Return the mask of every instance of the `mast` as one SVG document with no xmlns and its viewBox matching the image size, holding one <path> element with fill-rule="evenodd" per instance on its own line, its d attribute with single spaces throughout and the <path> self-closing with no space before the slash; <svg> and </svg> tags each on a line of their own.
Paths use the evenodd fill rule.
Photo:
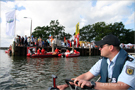
<svg viewBox="0 0 135 90">
<path fill-rule="evenodd" d="M 15 9 L 15 23 L 14 34 L 14 38 L 15 40 L 15 36 L 16 28 L 16 7 Z"/>
</svg>

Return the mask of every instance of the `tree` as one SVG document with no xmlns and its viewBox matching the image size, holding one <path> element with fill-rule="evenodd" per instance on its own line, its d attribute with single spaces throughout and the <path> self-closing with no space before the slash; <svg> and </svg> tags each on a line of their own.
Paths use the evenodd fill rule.
<svg viewBox="0 0 135 90">
<path fill-rule="evenodd" d="M 134 35 L 135 31 L 134 31 L 130 29 L 126 29 L 123 27 L 125 27 L 123 23 L 121 22 L 116 22 L 113 24 L 111 23 L 107 25 L 106 26 L 105 22 L 98 22 L 92 25 L 88 25 L 81 28 L 83 29 L 80 29 L 80 40 L 85 41 L 93 41 L 91 40 L 97 41 L 101 40 L 105 35 L 112 34 L 118 37 L 122 43 L 130 43 L 128 42 L 132 43 L 135 43 L 134 40 Z"/>
<path fill-rule="evenodd" d="M 40 37 L 45 39 L 49 38 L 50 33 L 54 38 L 56 38 L 62 40 L 64 39 L 64 35 L 67 39 L 70 39 L 72 35 L 68 33 L 65 33 L 65 27 L 61 25 L 59 25 L 59 21 L 58 20 L 54 21 L 56 20 L 51 20 L 50 25 L 51 26 L 44 26 L 42 27 L 38 26 L 35 28 L 33 33 L 31 34 L 35 37 Z"/>
</svg>

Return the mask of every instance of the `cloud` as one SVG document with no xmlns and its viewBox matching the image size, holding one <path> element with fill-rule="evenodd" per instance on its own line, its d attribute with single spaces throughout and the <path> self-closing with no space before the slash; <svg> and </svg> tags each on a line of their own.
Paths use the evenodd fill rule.
<svg viewBox="0 0 135 90">
<path fill-rule="evenodd" d="M 133 23 L 134 23 L 135 17 L 135 12 L 130 15 L 125 23 L 125 25 L 127 25 Z"/>
<path fill-rule="evenodd" d="M 14 37 L 9 37 L 5 34 L 6 26 L 5 17 L 5 13 L 12 10 L 16 7 L 20 8 L 18 9 L 20 10 L 16 10 L 16 19 L 17 17 L 16 25 L 16 29 L 15 33 L 20 35 L 22 36 L 26 35 L 29 36 L 30 32 L 30 26 L 31 20 L 27 18 L 26 20 L 24 17 L 28 17 L 32 18 L 32 27 L 33 29 L 37 27 L 38 26 L 45 26 L 49 25 L 50 21 L 53 20 L 59 20 L 60 24 L 66 27 L 65 28 L 66 33 L 69 33 L 73 35 L 76 29 L 76 27 L 75 27 L 78 22 L 80 23 L 80 28 L 81 28 L 86 25 L 93 24 L 97 22 L 101 22 L 102 21 L 106 23 L 122 22 L 127 25 L 129 25 L 129 24 L 133 26 L 134 22 L 134 17 L 135 13 L 133 5 L 134 1 L 126 1 L 116 0 L 112 1 L 112 0 L 105 1 L 101 0 L 91 1 L 85 0 L 87 1 L 52 1 L 54 0 L 50 1 L 46 0 L 47 1 L 38 0 L 40 1 L 29 1 L 31 0 L 25 1 L 20 1 L 18 0 L 13 2 L 8 1 L 6 2 L 0 1 L 1 3 L 1 17 L 0 15 L 1 21 L 1 46 L 8 46 L 11 44 L 7 43 L 10 42 L 12 42 L 13 38 Z M 4 42 L 6 39 L 8 42 Z M 10 39 L 7 40 L 7 38 L 12 38 Z M 133 28 L 135 27 L 130 27 Z"/>
</svg>

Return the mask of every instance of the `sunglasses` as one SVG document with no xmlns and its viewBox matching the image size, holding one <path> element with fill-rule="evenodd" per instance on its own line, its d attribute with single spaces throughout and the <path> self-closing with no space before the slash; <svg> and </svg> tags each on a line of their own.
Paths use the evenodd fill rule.
<svg viewBox="0 0 135 90">
<path fill-rule="evenodd" d="M 104 45 L 100 45 L 99 48 L 103 48 L 105 44 Z M 109 43 L 108 46 L 110 46 Z"/>
<path fill-rule="evenodd" d="M 103 48 L 104 45 L 100 45 L 99 48 Z"/>
</svg>

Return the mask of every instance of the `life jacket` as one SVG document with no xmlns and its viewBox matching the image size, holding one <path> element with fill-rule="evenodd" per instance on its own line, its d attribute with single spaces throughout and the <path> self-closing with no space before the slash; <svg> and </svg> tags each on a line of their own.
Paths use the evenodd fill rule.
<svg viewBox="0 0 135 90">
<path fill-rule="evenodd" d="M 40 54 L 40 49 L 38 49 L 37 52 L 37 54 Z"/>
<path fill-rule="evenodd" d="M 75 53 L 78 53 L 76 52 L 78 51 L 74 50 Z"/>
<path fill-rule="evenodd" d="M 120 74 L 127 59 L 128 55 L 126 51 L 122 49 L 120 49 L 120 52 L 118 56 L 117 57 L 113 71 L 112 78 L 114 78 L 117 83 L 118 77 Z M 100 73 L 101 77 L 100 82 L 108 82 L 108 69 L 107 58 L 103 57 L 102 59 Z"/>
<path fill-rule="evenodd" d="M 43 50 L 42 48 L 41 53 L 44 54 L 45 52 L 44 48 Z"/>
<path fill-rule="evenodd" d="M 59 49 L 55 49 L 55 52 L 59 52 Z"/>
<path fill-rule="evenodd" d="M 68 49 L 66 52 L 70 52 Z"/>
</svg>

